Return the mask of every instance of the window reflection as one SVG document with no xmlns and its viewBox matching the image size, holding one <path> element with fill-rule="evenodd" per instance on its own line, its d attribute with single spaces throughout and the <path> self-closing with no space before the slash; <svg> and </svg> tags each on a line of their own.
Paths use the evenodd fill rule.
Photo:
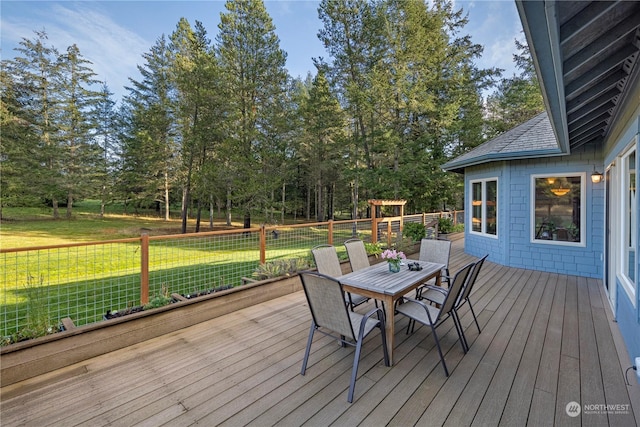
<svg viewBox="0 0 640 427">
<path fill-rule="evenodd" d="M 471 231 L 477 233 L 488 234 L 493 236 L 497 236 L 497 223 L 498 183 L 496 178 L 489 179 L 471 182 Z"/>
<path fill-rule="evenodd" d="M 581 201 L 582 176 L 557 175 L 535 178 L 535 202 L 534 206 L 535 228 L 535 240 L 549 240 L 581 243 L 580 229 L 581 225 Z"/>
<path fill-rule="evenodd" d="M 624 185 L 626 196 L 624 211 L 625 215 L 623 227 L 625 231 L 625 245 L 624 249 L 625 255 L 623 260 L 625 264 L 624 269 L 625 274 L 632 283 L 635 282 L 636 248 L 636 190 L 635 186 L 636 180 L 636 166 L 635 151 L 632 151 L 626 158 L 624 162 L 624 176 L 626 177 Z"/>
</svg>

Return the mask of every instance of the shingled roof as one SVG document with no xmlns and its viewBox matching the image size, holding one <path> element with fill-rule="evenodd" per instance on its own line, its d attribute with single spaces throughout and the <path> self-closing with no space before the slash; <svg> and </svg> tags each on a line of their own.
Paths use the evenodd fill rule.
<svg viewBox="0 0 640 427">
<path fill-rule="evenodd" d="M 495 161 L 564 155 L 559 148 L 556 138 L 547 113 L 543 112 L 524 123 L 508 131 L 441 166 L 444 170 L 462 173 L 466 167 Z"/>
</svg>

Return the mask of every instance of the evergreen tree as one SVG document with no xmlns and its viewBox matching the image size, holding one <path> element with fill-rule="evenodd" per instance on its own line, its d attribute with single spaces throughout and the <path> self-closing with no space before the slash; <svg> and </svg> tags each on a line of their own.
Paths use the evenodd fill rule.
<svg viewBox="0 0 640 427">
<path fill-rule="evenodd" d="M 67 50 L 67 54 L 60 57 L 59 73 L 58 112 L 56 119 L 58 126 L 59 138 L 64 154 L 61 160 L 63 183 L 62 187 L 66 193 L 67 203 L 66 217 L 71 219 L 74 200 L 94 193 L 98 186 L 99 166 L 101 161 L 100 148 L 95 139 L 95 115 L 101 101 L 101 95 L 89 88 L 98 82 L 94 79 L 95 74 L 89 66 L 90 62 L 82 57 L 76 45 L 72 45 Z"/>
<path fill-rule="evenodd" d="M 128 87 L 129 93 L 124 100 L 128 105 L 126 109 L 131 116 L 127 121 L 129 128 L 122 143 L 123 168 L 120 183 L 127 186 L 123 189 L 133 197 L 137 206 L 163 203 L 165 220 L 169 220 L 170 216 L 171 191 L 173 187 L 178 155 L 175 124 L 175 89 L 171 76 L 171 56 L 166 39 L 163 34 L 143 57 L 147 63 L 143 66 L 137 66 L 143 81 L 130 80 L 133 87 Z"/>
<path fill-rule="evenodd" d="M 96 112 L 96 143 L 99 145 L 101 157 L 97 164 L 96 171 L 99 188 L 99 192 L 101 203 L 100 212 L 100 216 L 104 216 L 108 195 L 112 192 L 115 185 L 114 178 L 114 172 L 117 166 L 118 157 L 118 118 L 115 109 L 115 102 L 110 98 L 113 94 L 109 89 L 106 83 L 102 83 L 98 105 Z"/>
<path fill-rule="evenodd" d="M 41 185 L 38 172 L 41 166 L 39 162 L 40 154 L 38 150 L 40 139 L 30 121 L 23 104 L 25 97 L 19 93 L 20 87 L 5 69 L 3 63 L 3 68 L 0 72 L 0 127 L 2 131 L 0 135 L 0 163 L 1 167 L 0 180 L 0 220 L 2 216 L 2 207 L 7 206 L 35 206 L 41 203 Z"/>
<path fill-rule="evenodd" d="M 210 182 L 211 176 L 206 169 L 205 164 L 212 151 L 222 138 L 222 121 L 224 117 L 224 97 L 222 93 L 219 68 L 202 23 L 197 21 L 193 30 L 187 20 L 182 17 L 171 37 L 171 48 L 173 56 L 172 74 L 175 81 L 177 91 L 176 102 L 176 115 L 181 144 L 181 169 L 179 176 L 182 181 L 183 196 L 182 205 L 182 233 L 186 232 L 187 227 L 188 209 L 191 203 L 192 195 L 196 194 L 197 210 L 196 232 L 199 230 L 202 202 L 209 200 L 208 188 L 215 184 Z"/>
<path fill-rule="evenodd" d="M 515 44 L 517 52 L 513 57 L 520 74 L 507 78 L 502 79 L 496 92 L 488 98 L 488 106 L 489 120 L 487 133 L 489 137 L 495 136 L 521 124 L 545 110 L 542 94 L 528 46 L 516 39 Z"/>
<path fill-rule="evenodd" d="M 301 155 L 309 171 L 315 195 L 316 217 L 317 222 L 333 218 L 333 213 L 328 207 L 334 205 L 326 196 L 334 193 L 330 190 L 336 187 L 343 165 L 346 121 L 339 103 L 330 91 L 328 82 L 323 71 L 321 69 L 314 79 L 307 99 L 301 110 L 304 132 L 302 139 Z"/>
<path fill-rule="evenodd" d="M 250 210 L 264 206 L 266 188 L 261 184 L 266 177 L 264 171 L 269 160 L 264 154 L 264 149 L 268 150 L 271 129 L 277 128 L 274 118 L 275 112 L 281 109 L 280 101 L 286 93 L 288 77 L 285 68 L 286 54 L 280 48 L 274 25 L 261 0 L 226 1 L 227 13 L 222 13 L 217 40 L 217 52 L 227 90 L 229 128 L 230 132 L 220 152 L 224 159 L 222 163 L 227 177 L 227 212 L 229 212 L 232 200 L 240 205 L 245 213 L 245 227 L 250 225 Z"/>
<path fill-rule="evenodd" d="M 42 198 L 50 202 L 53 209 L 53 218 L 59 218 L 58 201 L 65 195 L 62 186 L 62 166 L 64 154 L 58 136 L 55 117 L 57 113 L 59 71 L 57 50 L 47 44 L 47 36 L 45 31 L 38 31 L 35 38 L 31 40 L 24 38 L 16 49 L 17 55 L 13 60 L 4 62 L 4 67 L 13 81 L 15 100 L 14 107 L 19 107 L 21 111 L 13 114 L 20 119 L 23 124 L 29 127 L 28 134 L 33 137 L 15 143 L 34 144 L 29 147 L 20 147 L 19 150 L 26 155 L 31 157 L 38 166 L 23 175 L 24 187 L 37 189 Z M 28 166 L 22 165 L 15 170 L 28 171 Z"/>
</svg>

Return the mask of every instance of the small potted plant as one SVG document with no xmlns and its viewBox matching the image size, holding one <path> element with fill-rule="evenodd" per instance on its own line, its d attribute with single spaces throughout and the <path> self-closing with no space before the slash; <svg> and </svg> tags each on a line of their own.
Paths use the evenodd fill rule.
<svg viewBox="0 0 640 427">
<path fill-rule="evenodd" d="M 395 273 L 400 271 L 400 266 L 402 262 L 406 258 L 405 254 L 401 251 L 397 251 L 394 249 L 387 249 L 381 253 L 381 259 L 386 259 L 389 267 L 389 271 Z"/>
</svg>

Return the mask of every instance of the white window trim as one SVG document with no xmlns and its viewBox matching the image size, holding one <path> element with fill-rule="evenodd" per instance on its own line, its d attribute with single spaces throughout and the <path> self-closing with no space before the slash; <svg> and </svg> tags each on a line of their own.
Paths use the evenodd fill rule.
<svg viewBox="0 0 640 427">
<path fill-rule="evenodd" d="M 498 227 L 499 222 L 498 207 L 500 202 L 499 199 L 499 180 L 497 176 L 495 177 L 491 177 L 479 179 L 474 179 L 469 181 L 469 190 L 470 188 L 469 197 L 469 216 L 468 223 L 472 225 L 473 217 L 473 184 L 477 183 L 481 183 L 482 203 L 482 231 L 480 232 L 473 230 L 471 226 L 469 228 L 469 233 L 473 235 L 493 238 L 494 239 L 498 239 L 499 232 Z M 486 233 L 486 227 L 487 223 L 486 220 L 487 216 L 486 201 L 487 201 L 486 194 L 486 183 L 490 181 L 496 181 L 496 234 Z"/>
<path fill-rule="evenodd" d="M 627 255 L 624 249 L 626 233 L 626 200 L 626 187 L 625 187 L 627 176 L 625 166 L 625 160 L 634 150 L 636 157 L 636 178 L 638 174 L 637 167 L 638 150 L 637 149 L 637 138 L 634 139 L 618 158 L 621 166 L 617 184 L 619 189 L 617 193 L 621 198 L 619 201 L 622 207 L 619 218 L 620 226 L 625 228 L 619 228 L 614 232 L 619 233 L 620 238 L 619 253 L 618 261 L 620 265 L 616 266 L 618 280 L 620 281 L 621 286 L 625 291 L 634 307 L 636 304 L 636 284 L 629 280 L 625 272 L 625 256 Z M 635 266 L 636 282 L 638 273 L 637 269 L 638 243 L 636 240 L 635 245 Z"/>
<path fill-rule="evenodd" d="M 587 196 L 586 189 L 586 172 L 553 172 L 555 173 L 537 174 L 532 174 L 530 184 L 530 243 L 537 244 L 557 246 L 586 247 L 586 231 L 587 227 L 586 220 L 586 200 Z M 580 203 L 580 242 L 574 242 L 549 240 L 535 239 L 536 232 L 535 213 L 535 198 L 536 194 L 535 189 L 535 180 L 542 178 L 549 178 L 552 177 L 580 177 L 581 182 L 580 189 L 581 194 Z"/>
</svg>

